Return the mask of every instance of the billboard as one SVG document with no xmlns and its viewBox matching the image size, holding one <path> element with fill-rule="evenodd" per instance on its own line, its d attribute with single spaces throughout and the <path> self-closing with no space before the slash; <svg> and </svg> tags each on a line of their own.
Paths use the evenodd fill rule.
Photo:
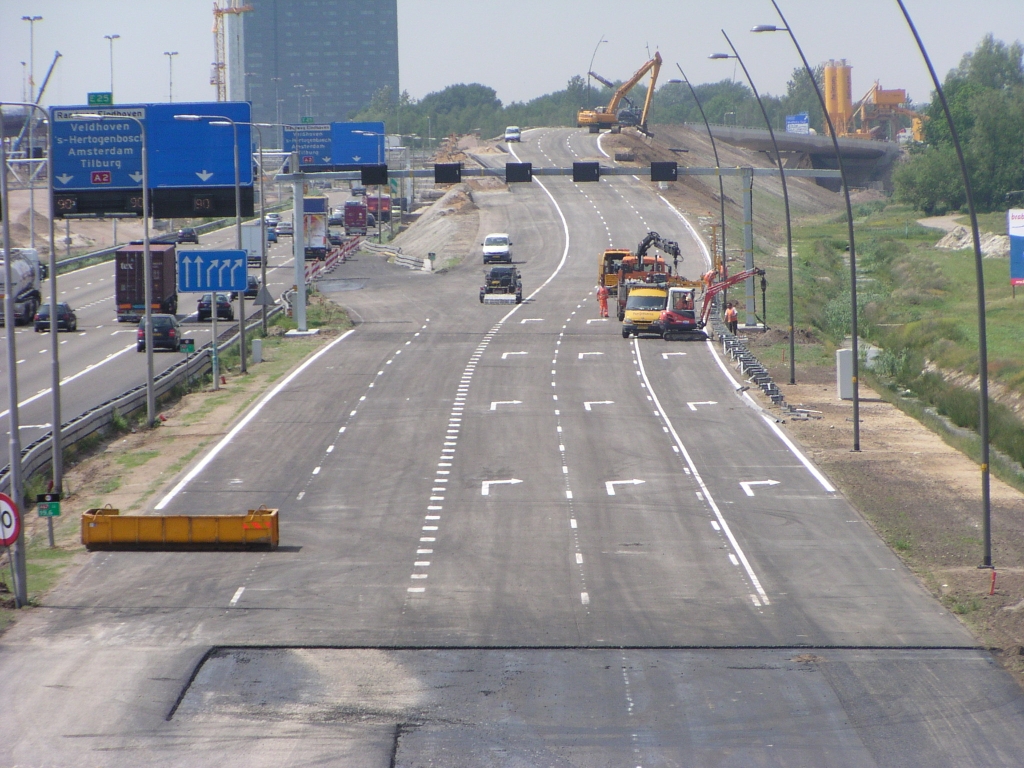
<svg viewBox="0 0 1024 768">
<path fill-rule="evenodd" d="M 1010 241 L 1010 270 L 1011 286 L 1024 285 L 1024 209 L 1010 209 L 1007 213 L 1008 234 Z"/>
</svg>

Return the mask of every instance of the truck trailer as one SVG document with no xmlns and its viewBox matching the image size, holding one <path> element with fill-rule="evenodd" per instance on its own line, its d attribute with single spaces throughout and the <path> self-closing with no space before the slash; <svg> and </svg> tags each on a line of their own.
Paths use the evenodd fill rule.
<svg viewBox="0 0 1024 768">
<path fill-rule="evenodd" d="M 34 249 L 11 248 L 11 257 L 12 293 L 14 297 L 14 317 L 15 325 L 31 322 L 41 301 L 41 270 L 38 258 L 38 252 Z M 4 282 L 4 270 L 0 268 L 0 295 L 6 295 L 7 287 Z M 5 314 L 0 306 L 0 326 L 5 325 Z M 0 258 L 0 266 L 4 259 Z M 0 256 L 4 255 L 0 249 Z"/>
<path fill-rule="evenodd" d="M 117 322 L 138 322 L 145 314 L 144 245 L 134 242 L 115 251 L 115 301 Z M 151 312 L 165 314 L 177 314 L 177 302 L 176 252 L 174 244 L 151 244 L 152 274 Z"/>
</svg>

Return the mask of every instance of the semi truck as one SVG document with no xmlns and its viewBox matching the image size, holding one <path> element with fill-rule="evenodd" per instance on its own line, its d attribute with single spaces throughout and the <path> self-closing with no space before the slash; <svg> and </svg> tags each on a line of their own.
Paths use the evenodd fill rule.
<svg viewBox="0 0 1024 768">
<path fill-rule="evenodd" d="M 14 297 L 14 320 L 16 325 L 31 322 L 41 301 L 40 289 L 42 276 L 37 250 L 31 249 L 11 248 L 11 257 L 12 293 Z M 0 269 L 0 295 L 7 295 L 7 287 L 4 283 L 4 270 Z M 0 327 L 5 323 L 5 314 L 0 306 Z M 4 260 L 0 258 L 0 266 Z M 4 252 L 0 250 L 0 256 Z"/>
<path fill-rule="evenodd" d="M 117 322 L 138 322 L 145 314 L 145 295 L 144 244 L 134 242 L 115 251 L 115 298 Z M 163 314 L 177 314 L 178 298 L 177 294 L 176 253 L 175 244 L 151 244 L 152 275 L 151 312 Z"/>
<path fill-rule="evenodd" d="M 366 199 L 369 212 L 373 214 L 380 222 L 389 222 L 391 215 L 391 197 L 387 195 L 378 196 L 371 193 L 366 195 Z"/>
<path fill-rule="evenodd" d="M 344 226 L 346 235 L 351 236 L 359 235 L 364 236 L 367 234 L 367 206 L 365 202 L 353 199 L 345 202 L 343 214 L 344 214 Z"/>
</svg>

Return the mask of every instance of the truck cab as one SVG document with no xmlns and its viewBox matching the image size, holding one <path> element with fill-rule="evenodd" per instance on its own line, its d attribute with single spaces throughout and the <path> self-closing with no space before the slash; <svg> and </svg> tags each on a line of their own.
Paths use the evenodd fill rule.
<svg viewBox="0 0 1024 768">
<path fill-rule="evenodd" d="M 668 292 L 668 286 L 654 283 L 641 283 L 634 285 L 627 283 L 624 287 L 627 293 L 622 319 L 622 338 L 627 338 L 656 332 L 651 329 L 652 324 L 657 321 L 666 307 Z"/>
</svg>

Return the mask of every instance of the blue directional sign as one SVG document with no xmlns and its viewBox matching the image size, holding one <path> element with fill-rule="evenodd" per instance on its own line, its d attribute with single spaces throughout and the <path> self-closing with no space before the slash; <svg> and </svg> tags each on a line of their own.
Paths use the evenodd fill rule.
<svg viewBox="0 0 1024 768">
<path fill-rule="evenodd" d="M 247 284 L 246 250 L 233 250 L 211 251 L 191 250 L 177 252 L 178 266 L 178 292 L 183 293 L 195 293 L 221 291 L 245 291 Z"/>
<path fill-rule="evenodd" d="M 215 120 L 175 121 L 175 115 L 194 115 L 229 118 L 237 123 L 248 123 L 251 119 L 251 105 L 241 102 L 205 102 L 201 103 L 149 104 L 108 107 L 86 106 L 52 107 L 50 113 L 52 132 L 51 156 L 53 164 L 55 192 L 76 191 L 138 190 L 142 183 L 142 135 L 138 120 L 145 124 L 150 188 L 182 188 L 225 187 L 234 185 L 234 132 L 230 125 L 210 125 Z M 253 186 L 250 126 L 238 124 L 240 182 L 242 186 Z M 76 118 L 79 113 L 111 116 L 103 119 Z"/>
<path fill-rule="evenodd" d="M 284 152 L 298 152 L 300 166 L 304 168 L 314 168 L 318 166 L 333 166 L 331 151 L 331 125 L 304 124 L 302 125 L 286 125 L 283 132 L 284 144 Z"/>
<path fill-rule="evenodd" d="M 344 165 L 382 164 L 386 163 L 384 122 L 348 122 L 348 123 L 331 123 L 331 155 L 335 164 Z"/>
</svg>

